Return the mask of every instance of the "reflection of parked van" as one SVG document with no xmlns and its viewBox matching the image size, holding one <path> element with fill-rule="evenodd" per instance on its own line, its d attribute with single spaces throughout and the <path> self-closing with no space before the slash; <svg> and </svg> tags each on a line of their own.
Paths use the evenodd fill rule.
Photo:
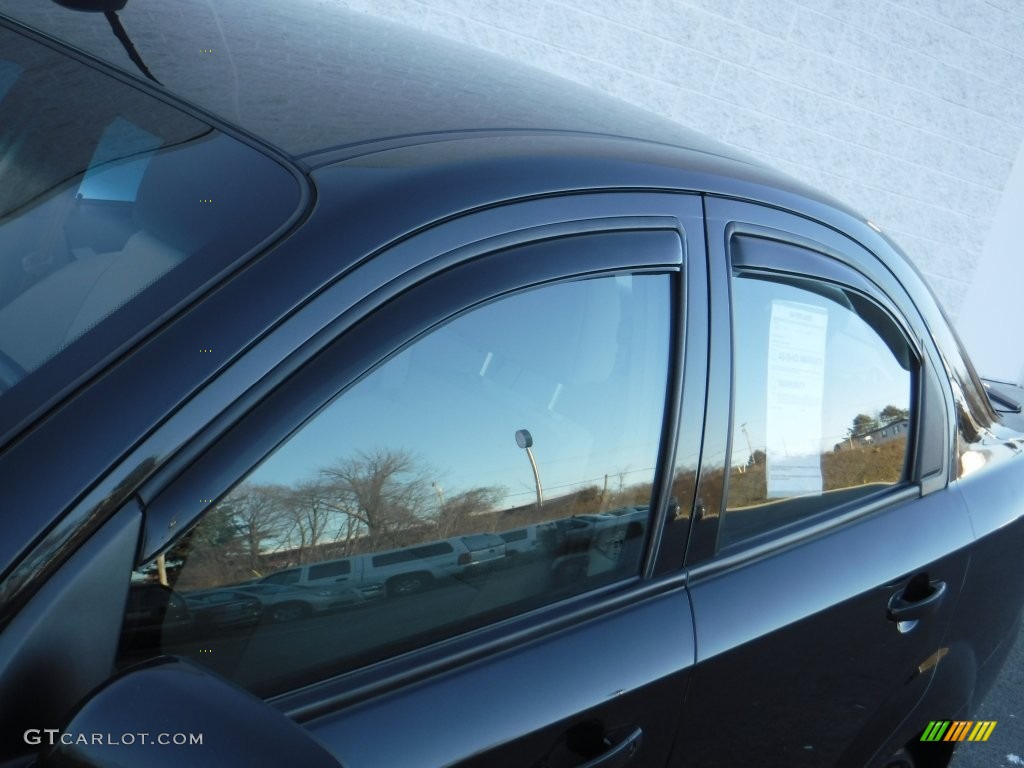
<svg viewBox="0 0 1024 768">
<path fill-rule="evenodd" d="M 385 593 L 391 596 L 413 594 L 429 587 L 437 580 L 458 575 L 466 565 L 474 562 L 469 548 L 459 538 L 376 553 L 367 553 L 346 558 L 299 566 L 274 573 L 260 580 L 261 583 L 314 586 L 342 584 L 357 589 L 367 599 L 381 596 Z"/>
</svg>

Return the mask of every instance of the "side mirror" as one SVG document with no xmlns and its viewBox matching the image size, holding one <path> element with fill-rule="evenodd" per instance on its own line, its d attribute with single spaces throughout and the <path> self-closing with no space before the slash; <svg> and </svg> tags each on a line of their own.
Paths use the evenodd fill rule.
<svg viewBox="0 0 1024 768">
<path fill-rule="evenodd" d="M 38 759 L 39 768 L 85 768 L 117 765 L 123 768 L 169 768 L 186 765 L 196 768 L 220 768 L 225 765 L 245 765 L 251 768 L 299 765 L 309 768 L 340 768 L 339 762 L 295 722 L 242 689 L 185 660 L 163 656 L 131 668 L 93 692 Z"/>
</svg>

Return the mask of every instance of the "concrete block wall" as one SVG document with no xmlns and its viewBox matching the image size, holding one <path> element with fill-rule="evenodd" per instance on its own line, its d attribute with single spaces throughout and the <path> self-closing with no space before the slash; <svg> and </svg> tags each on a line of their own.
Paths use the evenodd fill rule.
<svg viewBox="0 0 1024 768">
<path fill-rule="evenodd" d="M 1024 134 L 1024 2 L 1014 0 L 585 0 L 322 0 L 394 20 L 518 60 L 628 101 L 724 140 L 848 202 L 890 233 L 920 266 L 953 318 L 960 312 Z"/>
</svg>

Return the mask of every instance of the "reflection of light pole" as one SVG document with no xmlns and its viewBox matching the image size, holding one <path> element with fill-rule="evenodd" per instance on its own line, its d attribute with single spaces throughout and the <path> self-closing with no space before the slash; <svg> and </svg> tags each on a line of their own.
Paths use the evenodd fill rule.
<svg viewBox="0 0 1024 768">
<path fill-rule="evenodd" d="M 747 429 L 747 423 L 745 422 L 741 424 L 741 430 L 745 436 L 748 447 L 749 463 L 753 464 L 753 452 L 752 447 Z"/>
<path fill-rule="evenodd" d="M 516 430 L 515 436 L 517 444 L 520 448 L 525 449 L 533 471 L 536 486 L 537 504 L 538 510 L 543 506 L 543 491 L 537 465 L 531 449 L 533 444 L 533 438 L 529 431 L 525 429 Z"/>
</svg>

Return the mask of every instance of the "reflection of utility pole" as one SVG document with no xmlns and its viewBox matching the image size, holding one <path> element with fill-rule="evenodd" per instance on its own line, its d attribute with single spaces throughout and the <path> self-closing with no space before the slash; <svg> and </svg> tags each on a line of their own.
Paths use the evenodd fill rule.
<svg viewBox="0 0 1024 768">
<path fill-rule="evenodd" d="M 531 465 L 534 476 L 536 488 L 537 504 L 539 510 L 543 505 L 543 491 L 537 465 L 532 452 L 533 438 L 529 431 L 525 429 L 516 430 L 515 436 L 517 445 L 525 450 Z"/>
<path fill-rule="evenodd" d="M 446 535 L 450 532 L 449 529 L 453 522 L 446 519 L 444 504 L 444 493 L 443 488 L 433 481 L 431 484 L 437 497 L 438 503 L 438 512 L 436 520 L 442 535 Z"/>
<path fill-rule="evenodd" d="M 740 425 L 740 426 L 743 433 L 745 437 L 748 448 L 749 463 L 753 463 L 754 456 L 752 446 L 747 429 L 747 423 L 745 422 Z"/>
</svg>

